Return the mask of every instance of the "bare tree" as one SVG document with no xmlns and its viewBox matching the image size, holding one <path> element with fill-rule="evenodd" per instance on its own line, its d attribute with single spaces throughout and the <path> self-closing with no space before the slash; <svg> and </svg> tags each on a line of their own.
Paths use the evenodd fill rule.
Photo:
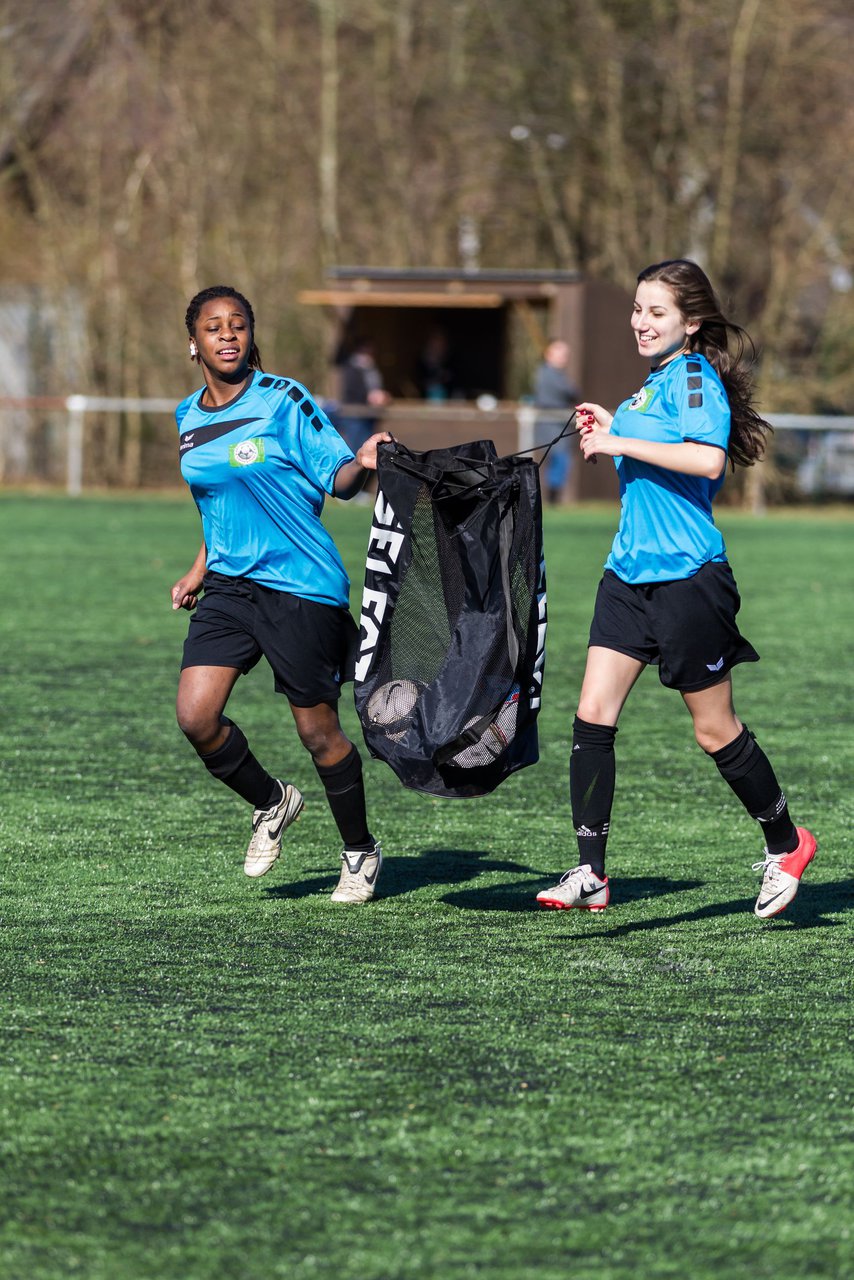
<svg viewBox="0 0 854 1280">
<path fill-rule="evenodd" d="M 321 317 L 298 312 L 293 297 L 335 261 L 442 266 L 459 264 L 459 226 L 474 228 L 482 266 L 572 267 L 630 286 L 639 267 L 659 258 L 687 254 L 707 265 L 731 307 L 754 330 L 765 353 L 762 373 L 766 404 L 850 406 L 854 378 L 839 335 L 854 332 L 854 296 L 848 274 L 854 231 L 848 156 L 854 101 L 847 56 L 854 24 L 847 0 L 722 0 L 711 10 L 699 0 L 652 0 L 642 8 L 617 0 L 437 0 L 428 7 L 409 0 L 246 0 L 239 15 L 203 0 L 188 9 L 153 0 L 142 9 L 131 0 L 44 0 L 28 9 L 0 0 L 0 265 L 7 280 L 36 284 L 52 299 L 65 344 L 87 351 L 79 367 L 84 389 L 130 395 L 189 389 L 192 376 L 180 327 L 187 296 L 216 280 L 234 283 L 252 296 L 264 326 L 264 360 L 314 379 L 324 374 L 327 352 Z M 103 480 L 134 483 L 143 469 L 143 421 L 126 416 L 103 431 L 98 456 Z"/>
</svg>

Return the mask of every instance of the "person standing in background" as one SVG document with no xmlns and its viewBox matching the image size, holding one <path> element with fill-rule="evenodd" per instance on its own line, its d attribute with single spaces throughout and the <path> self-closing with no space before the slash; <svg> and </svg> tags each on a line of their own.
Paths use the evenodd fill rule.
<svg viewBox="0 0 854 1280">
<path fill-rule="evenodd" d="M 419 393 L 425 400 L 442 402 L 458 396 L 457 380 L 447 334 L 443 328 L 435 327 L 428 335 L 417 361 L 416 380 Z"/>
<path fill-rule="evenodd" d="M 359 338 L 348 355 L 341 363 L 341 380 L 340 395 L 344 410 L 337 424 L 346 443 L 355 456 L 366 441 L 375 433 L 377 418 L 368 413 L 350 416 L 347 412 L 348 407 L 383 408 L 391 399 L 383 386 L 383 379 L 376 361 L 374 345 L 368 338 Z"/>
<path fill-rule="evenodd" d="M 541 411 L 557 410 L 553 417 L 542 411 L 538 416 L 536 435 L 537 446 L 545 445 L 561 431 L 573 407 L 581 396 L 567 374 L 570 352 L 567 341 L 555 338 L 548 343 L 543 354 L 543 359 L 536 372 L 534 384 L 534 406 Z M 571 469 L 570 443 L 566 438 L 557 442 L 548 453 L 545 470 L 546 499 L 549 505 L 555 505 L 563 500 Z"/>
</svg>

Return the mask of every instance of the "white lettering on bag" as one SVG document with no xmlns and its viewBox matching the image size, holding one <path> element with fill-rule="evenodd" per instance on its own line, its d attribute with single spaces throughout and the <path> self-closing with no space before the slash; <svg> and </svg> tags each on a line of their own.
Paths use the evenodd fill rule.
<svg viewBox="0 0 854 1280">
<path fill-rule="evenodd" d="M 540 708 L 545 658 L 545 648 L 547 624 L 547 602 L 545 568 L 545 561 L 542 557 L 540 564 L 537 595 L 538 613 L 537 644 L 537 650 L 533 672 L 533 682 L 530 692 L 530 705 L 532 709 Z"/>
<path fill-rule="evenodd" d="M 366 582 L 363 594 L 360 621 L 362 636 L 359 655 L 355 668 L 355 681 L 360 682 L 367 678 L 379 636 L 379 632 L 388 602 L 387 592 L 379 589 L 379 584 L 368 586 L 368 576 L 372 574 L 387 575 L 391 574 L 399 556 L 404 540 L 402 528 L 389 502 L 379 493 L 375 504 L 374 517 L 370 533 L 366 563 Z"/>
</svg>

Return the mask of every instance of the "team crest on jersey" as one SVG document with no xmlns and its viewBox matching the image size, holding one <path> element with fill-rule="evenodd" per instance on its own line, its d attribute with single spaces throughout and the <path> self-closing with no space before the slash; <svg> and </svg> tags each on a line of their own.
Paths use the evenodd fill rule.
<svg viewBox="0 0 854 1280">
<path fill-rule="evenodd" d="M 647 413 L 655 397 L 656 389 L 644 385 L 632 398 L 628 407 L 630 410 Z"/>
<path fill-rule="evenodd" d="M 229 462 L 232 467 L 242 467 L 265 461 L 264 443 L 262 438 L 251 438 L 229 446 Z"/>
</svg>

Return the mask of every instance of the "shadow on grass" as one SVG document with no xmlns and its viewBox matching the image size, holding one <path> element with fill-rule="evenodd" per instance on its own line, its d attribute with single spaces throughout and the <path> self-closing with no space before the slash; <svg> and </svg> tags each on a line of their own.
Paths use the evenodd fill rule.
<svg viewBox="0 0 854 1280">
<path fill-rule="evenodd" d="M 761 923 L 765 929 L 795 928 L 805 929 L 838 927 L 843 921 L 826 917 L 850 910 L 854 901 L 854 880 L 849 880 L 816 885 L 804 881 L 795 899 L 784 912 Z M 755 897 L 748 897 L 717 903 L 711 903 L 691 911 L 650 919 L 627 921 L 609 928 L 597 929 L 590 935 L 598 938 L 624 936 L 631 933 L 670 927 L 677 924 L 745 913 L 753 914 Z M 621 892 L 615 906 L 624 899 Z"/>
<path fill-rule="evenodd" d="M 705 882 L 698 880 L 676 880 L 665 877 L 620 878 L 614 885 L 612 901 L 607 913 L 592 915 L 588 927 L 594 937 L 618 937 L 633 933 L 669 927 L 677 924 L 753 912 L 755 900 L 753 896 L 699 906 L 692 910 L 651 918 L 620 920 L 624 908 L 649 900 L 701 888 Z M 843 922 L 831 917 L 850 910 L 854 904 L 854 879 L 817 885 L 803 883 L 796 898 L 784 913 L 764 923 L 766 928 L 794 927 L 802 929 L 835 927 Z M 487 911 L 541 911 L 534 901 L 540 882 L 536 880 L 464 890 L 445 895 L 442 900 L 461 909 Z M 518 869 L 504 863 L 506 869 Z M 600 927 L 607 921 L 610 927 Z"/>
<path fill-rule="evenodd" d="M 534 880 L 467 890 L 447 895 L 442 900 L 461 909 L 488 911 L 542 911 L 535 903 L 536 892 L 543 887 L 542 878 Z M 703 882 L 699 880 L 675 880 L 665 877 L 645 877 L 620 880 L 620 902 L 632 902 L 691 890 L 700 887 Z"/>
<path fill-rule="evenodd" d="M 442 893 L 441 901 L 463 910 L 517 912 L 541 911 L 534 900 L 546 874 L 509 859 L 496 858 L 488 851 L 435 848 L 426 850 L 419 856 L 385 857 L 377 901 L 403 896 L 428 887 L 465 884 L 486 872 L 521 873 L 527 878 L 509 883 Z M 698 879 L 672 879 L 668 877 L 621 877 L 614 882 L 612 902 L 606 915 L 596 915 L 590 922 L 591 937 L 617 937 L 702 920 L 752 912 L 755 900 L 752 896 L 703 905 L 692 910 L 651 918 L 620 920 L 622 909 L 644 902 L 702 888 L 705 882 Z M 781 915 L 765 922 L 765 927 L 832 928 L 842 921 L 826 918 L 850 910 L 854 902 L 854 879 L 815 885 L 804 881 L 794 902 Z M 337 882 L 337 869 L 295 882 L 262 887 L 266 897 L 295 900 L 331 892 Z M 610 927 L 596 927 L 607 920 Z"/>
<path fill-rule="evenodd" d="M 404 895 L 426 887 L 467 882 L 488 871 L 511 872 L 527 872 L 531 870 L 518 862 L 496 859 L 487 851 L 444 849 L 426 849 L 419 857 L 405 856 L 385 857 L 377 895 L 377 901 Z M 318 876 L 287 884 L 264 886 L 263 891 L 268 897 L 298 899 L 329 891 L 336 885 L 338 877 L 337 870 L 327 875 Z M 516 909 L 524 908 L 524 901 Z"/>
<path fill-rule="evenodd" d="M 854 879 L 850 879 L 813 885 L 807 879 L 802 884 L 797 896 L 785 912 L 768 923 L 789 924 L 802 928 L 838 926 L 843 921 L 823 918 L 829 915 L 837 915 L 851 910 L 854 905 Z"/>
</svg>

